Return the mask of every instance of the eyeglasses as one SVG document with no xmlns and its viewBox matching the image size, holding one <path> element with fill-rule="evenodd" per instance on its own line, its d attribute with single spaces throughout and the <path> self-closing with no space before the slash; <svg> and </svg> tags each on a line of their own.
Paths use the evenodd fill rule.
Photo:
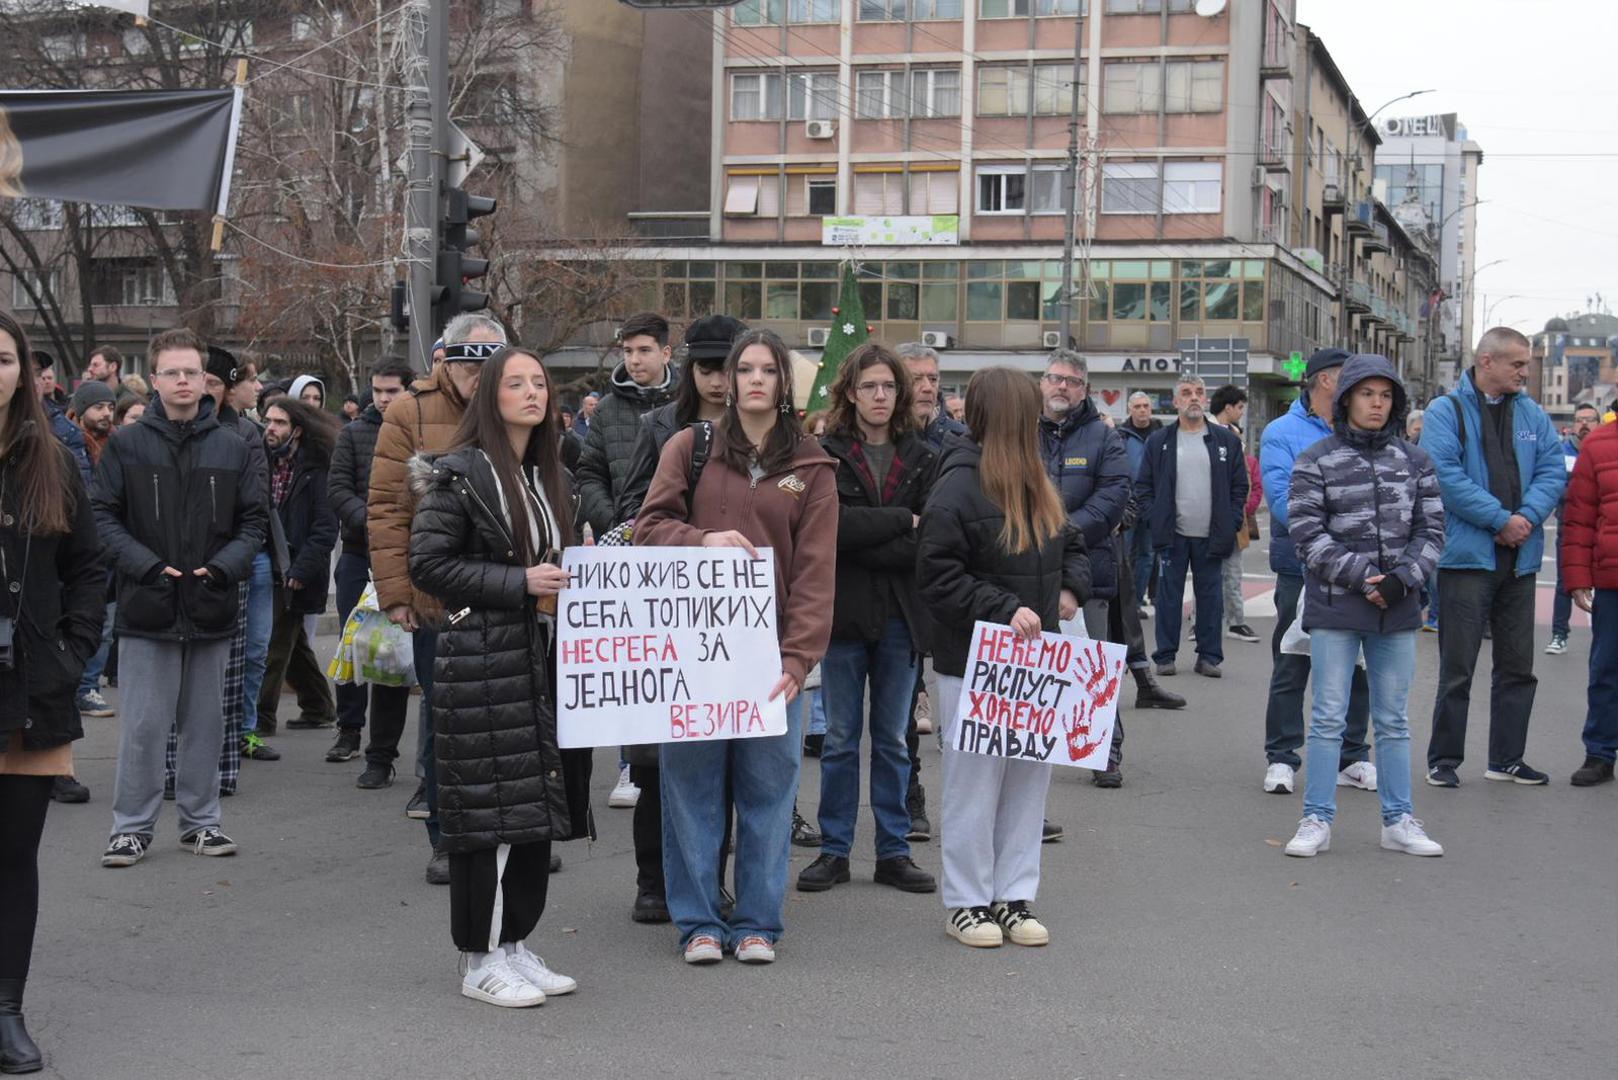
<svg viewBox="0 0 1618 1080">
<path fill-rule="evenodd" d="M 897 391 L 897 385 L 893 382 L 862 382 L 856 385 L 855 389 L 858 394 L 867 397 L 893 397 Z"/>
<path fill-rule="evenodd" d="M 204 373 L 198 369 L 171 369 L 155 372 L 154 377 L 156 378 L 190 382 L 200 380 Z"/>
<path fill-rule="evenodd" d="M 1064 376 L 1047 373 L 1042 377 L 1046 383 L 1053 386 L 1061 386 L 1072 389 L 1080 389 L 1084 387 L 1085 381 L 1082 377 Z"/>
</svg>

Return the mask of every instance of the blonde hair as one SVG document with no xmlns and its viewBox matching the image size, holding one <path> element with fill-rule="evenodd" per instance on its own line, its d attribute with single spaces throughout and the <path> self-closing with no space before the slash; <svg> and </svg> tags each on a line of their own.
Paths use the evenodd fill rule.
<svg viewBox="0 0 1618 1080">
<path fill-rule="evenodd" d="M 971 377 L 966 394 L 966 422 L 972 436 L 982 449 L 979 479 L 984 495 L 1006 515 L 999 542 L 1006 554 L 1020 554 L 1059 535 L 1068 523 L 1060 498 L 1045 469 L 1038 447 L 1038 420 L 1043 406 L 1038 391 L 1028 374 L 1006 367 L 982 368 Z"/>
<path fill-rule="evenodd" d="M 17 182 L 23 168 L 23 155 L 20 141 L 13 133 L 7 111 L 0 106 L 0 197 L 14 198 L 21 197 L 24 193 L 21 185 Z"/>
</svg>

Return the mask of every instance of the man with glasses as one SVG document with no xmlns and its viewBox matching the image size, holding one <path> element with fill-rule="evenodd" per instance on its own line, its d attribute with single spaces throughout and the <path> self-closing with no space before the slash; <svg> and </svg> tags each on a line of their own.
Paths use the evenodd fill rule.
<svg viewBox="0 0 1618 1080">
<path fill-rule="evenodd" d="M 261 477 L 253 472 L 245 442 L 218 422 L 213 399 L 204 394 L 204 344 L 191 330 L 177 329 L 158 334 L 148 351 L 157 395 L 138 423 L 116 430 L 103 452 L 92 493 L 98 528 L 117 571 L 117 630 L 120 641 L 122 715 L 111 843 L 101 859 L 105 867 L 128 867 L 141 860 L 150 844 L 163 798 L 165 741 L 171 725 L 177 728 L 176 802 L 182 843 L 201 856 L 233 856 L 237 845 L 220 830 L 220 754 L 225 729 L 220 709 L 226 664 L 240 604 L 239 590 L 265 537 L 266 513 Z"/>
<path fill-rule="evenodd" d="M 1206 387 L 1201 377 L 1186 372 L 1176 382 L 1175 405 L 1180 419 L 1153 435 L 1146 444 L 1136 490 L 1140 516 L 1150 529 L 1153 548 L 1160 560 L 1154 661 L 1158 675 L 1175 676 L 1187 569 L 1192 573 L 1195 596 L 1196 673 L 1212 678 L 1221 678 L 1222 564 L 1234 550 L 1249 485 L 1242 444 L 1230 430 L 1208 423 Z"/>
</svg>

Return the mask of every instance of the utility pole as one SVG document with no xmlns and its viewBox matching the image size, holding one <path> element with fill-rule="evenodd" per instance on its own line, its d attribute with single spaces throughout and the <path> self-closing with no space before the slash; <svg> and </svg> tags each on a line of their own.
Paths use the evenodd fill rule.
<svg viewBox="0 0 1618 1080">
<path fill-rule="evenodd" d="M 437 334 L 434 299 L 445 141 L 448 124 L 448 0 L 407 0 L 404 8 L 409 50 L 405 73 L 407 87 L 408 192 L 405 235 L 409 316 L 409 360 L 423 374 L 431 369 L 431 345 Z"/>
<path fill-rule="evenodd" d="M 1064 234 L 1061 339 L 1063 348 L 1070 348 L 1073 338 L 1073 320 L 1075 300 L 1074 266 L 1076 222 L 1078 209 L 1079 115 L 1080 89 L 1083 70 L 1081 55 L 1081 46 L 1083 38 L 1083 19 L 1075 16 L 1074 59 L 1070 90 L 1069 141 L 1067 153 L 1067 170 L 1064 184 L 1065 220 Z"/>
</svg>

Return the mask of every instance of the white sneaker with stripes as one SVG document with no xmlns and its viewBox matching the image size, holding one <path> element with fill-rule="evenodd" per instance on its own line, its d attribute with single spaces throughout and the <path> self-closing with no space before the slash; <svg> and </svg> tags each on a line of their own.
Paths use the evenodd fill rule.
<svg viewBox="0 0 1618 1080">
<path fill-rule="evenodd" d="M 525 980 L 542 991 L 545 996 L 561 996 L 572 993 L 578 988 L 575 979 L 550 970 L 542 958 L 528 950 L 524 943 L 507 943 L 503 948 L 511 967 Z"/>
<path fill-rule="evenodd" d="M 543 1005 L 546 993 L 519 974 L 502 950 L 487 955 L 482 965 L 470 968 L 463 977 L 461 991 L 464 996 L 493 1005 L 509 1008 L 522 1008 Z"/>
</svg>

